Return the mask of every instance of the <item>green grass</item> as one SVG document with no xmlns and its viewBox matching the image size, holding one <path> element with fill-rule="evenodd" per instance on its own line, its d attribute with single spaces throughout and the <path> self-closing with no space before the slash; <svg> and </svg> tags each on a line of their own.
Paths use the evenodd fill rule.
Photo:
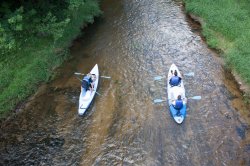
<svg viewBox="0 0 250 166">
<path fill-rule="evenodd" d="M 206 39 L 209 46 L 223 51 L 227 65 L 232 69 L 236 71 L 242 78 L 244 80 L 250 85 L 250 9 L 250 0 L 188 0 L 184 0 L 187 12 L 192 13 L 200 17 L 204 20 L 204 24 L 202 26 L 203 31 L 202 32 Z"/>
<path fill-rule="evenodd" d="M 40 82 L 48 81 L 54 67 L 59 66 L 67 56 L 59 56 L 55 55 L 53 47 L 49 46 L 49 44 L 54 44 L 50 41 L 46 40 L 38 40 L 31 45 L 27 46 L 15 54 L 9 56 L 6 61 L 1 61 L 0 65 L 2 69 L 0 72 L 0 88 L 1 92 L 0 97 L 0 114 L 2 115 L 15 107 L 16 104 L 24 99 L 36 90 Z M 43 47 L 46 46 L 46 49 Z"/>
<path fill-rule="evenodd" d="M 7 55 L 2 55 L 0 58 L 0 92 L 0 118 L 7 116 L 9 112 L 15 108 L 18 103 L 26 99 L 30 95 L 36 91 L 41 82 L 45 82 L 49 81 L 52 75 L 55 68 L 62 64 L 62 63 L 68 56 L 68 48 L 73 39 L 75 39 L 81 33 L 81 29 L 89 23 L 93 23 L 94 17 L 101 14 L 97 1 L 93 0 L 86 0 L 84 5 L 77 10 L 69 14 L 74 15 L 71 20 L 67 27 L 65 28 L 63 37 L 60 40 L 60 42 L 54 43 L 54 40 L 51 38 L 40 38 L 30 37 L 29 39 L 21 49 L 10 53 Z"/>
</svg>

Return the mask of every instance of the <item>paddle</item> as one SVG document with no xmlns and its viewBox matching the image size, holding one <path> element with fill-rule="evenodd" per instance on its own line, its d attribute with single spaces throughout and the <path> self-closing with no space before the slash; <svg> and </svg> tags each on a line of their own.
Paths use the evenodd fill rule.
<svg viewBox="0 0 250 166">
<path fill-rule="evenodd" d="M 154 79 L 155 81 L 160 80 L 163 78 L 166 78 L 163 76 L 155 76 Z M 190 73 L 185 73 L 182 75 L 189 76 L 194 76 L 194 72 L 188 72 Z"/>
<path fill-rule="evenodd" d="M 160 80 L 165 77 L 162 76 L 158 76 L 154 77 L 154 79 L 155 81 Z"/>
<path fill-rule="evenodd" d="M 189 76 L 194 76 L 194 72 L 188 72 L 190 73 L 185 73 L 182 75 Z"/>
<path fill-rule="evenodd" d="M 188 98 L 189 99 L 200 100 L 201 98 L 201 96 L 195 96 Z"/>
<path fill-rule="evenodd" d="M 96 91 L 95 92 L 97 95 L 101 96 L 101 94 Z"/>
<path fill-rule="evenodd" d="M 201 96 L 195 96 L 191 97 L 188 97 L 188 99 L 200 100 L 201 98 Z M 156 99 L 155 98 L 154 103 L 160 103 L 164 101 L 168 101 L 166 100 L 160 99 Z"/>
<path fill-rule="evenodd" d="M 100 76 L 101 78 L 105 78 L 110 79 L 112 77 L 108 76 Z M 73 74 L 78 75 L 87 75 L 85 74 L 76 72 Z"/>
</svg>

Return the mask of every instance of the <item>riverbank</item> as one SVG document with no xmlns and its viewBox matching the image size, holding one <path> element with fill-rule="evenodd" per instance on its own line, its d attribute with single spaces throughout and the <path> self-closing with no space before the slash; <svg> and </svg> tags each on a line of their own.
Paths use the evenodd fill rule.
<svg viewBox="0 0 250 166">
<path fill-rule="evenodd" d="M 192 18 L 193 18 L 197 21 L 199 21 L 202 27 L 202 35 L 204 36 L 209 47 L 213 48 L 219 51 L 219 53 L 225 60 L 226 68 L 230 69 L 235 77 L 241 89 L 249 96 L 250 76 L 250 49 L 249 45 L 250 41 L 250 13 L 247 6 L 250 6 L 250 2 L 246 0 L 239 1 L 233 0 L 222 0 L 218 1 L 200 0 L 194 1 L 188 0 L 184 0 L 186 12 L 190 14 Z M 193 17 L 194 15 L 200 17 L 199 19 Z"/>
<path fill-rule="evenodd" d="M 250 2 L 244 1 L 238 2 L 240 1 L 234 2 L 233 0 L 227 1 L 214 2 L 206 1 L 202 1 L 184 0 L 185 4 L 185 9 L 188 14 L 191 18 L 193 20 L 201 25 L 201 32 L 210 48 L 215 49 L 219 56 L 219 60 L 224 67 L 226 71 L 226 76 L 225 85 L 229 90 L 233 96 L 232 104 L 235 108 L 242 116 L 250 124 L 250 113 L 249 115 L 250 104 L 250 47 L 247 46 L 250 42 L 250 14 L 245 6 L 250 5 Z M 236 93 L 235 89 L 240 89 L 243 94 Z M 238 87 L 234 86 L 235 82 L 237 83 Z M 244 105 L 240 104 L 243 100 Z"/>
<path fill-rule="evenodd" d="M 6 44 L 6 48 L 1 48 L 1 58 L 0 65 L 1 69 L 0 74 L 0 88 L 1 92 L 0 97 L 0 118 L 6 117 L 11 110 L 15 109 L 16 105 L 26 99 L 30 95 L 36 91 L 38 86 L 43 82 L 47 82 L 53 79 L 55 73 L 53 73 L 54 69 L 61 65 L 63 61 L 69 58 L 68 50 L 72 41 L 81 33 L 81 29 L 85 27 L 89 23 L 93 23 L 95 17 L 99 16 L 101 13 L 98 1 L 96 0 L 88 0 L 74 4 L 70 4 L 67 11 L 66 10 L 60 11 L 57 14 L 64 12 L 65 17 L 65 21 L 57 22 L 55 17 L 49 14 L 45 17 L 50 16 L 50 25 L 41 26 L 42 30 L 49 33 L 50 29 L 45 28 L 51 28 L 51 30 L 57 30 L 51 36 L 41 33 L 36 36 L 31 35 L 27 38 L 18 39 L 18 44 L 16 39 L 13 39 L 15 49 L 9 49 L 10 43 L 6 40 L 4 44 Z M 24 13 L 25 10 L 22 7 L 16 11 L 20 13 L 15 17 L 19 19 L 21 23 L 28 23 L 22 18 L 31 13 Z M 0 26 L 1 31 L 5 33 L 8 38 L 7 31 Z M 1 21 L 1 26 L 10 22 L 8 18 L 6 22 Z M 23 30 L 23 28 L 19 28 L 18 30 Z M 32 34 L 32 29 L 30 29 L 30 33 Z M 25 26 L 27 25 L 23 24 L 21 25 Z M 16 32 L 18 32 L 15 28 Z"/>
</svg>

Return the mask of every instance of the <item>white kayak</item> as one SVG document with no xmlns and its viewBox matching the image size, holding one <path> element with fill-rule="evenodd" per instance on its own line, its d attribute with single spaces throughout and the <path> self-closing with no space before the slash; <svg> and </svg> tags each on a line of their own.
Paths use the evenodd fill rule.
<svg viewBox="0 0 250 166">
<path fill-rule="evenodd" d="M 185 95 L 185 90 L 183 82 L 183 77 L 179 85 L 175 86 L 170 85 L 170 80 L 172 77 L 175 70 L 177 71 L 177 76 L 181 76 L 181 74 L 176 65 L 174 64 L 172 64 L 169 70 L 168 75 L 168 84 L 167 88 L 168 96 L 168 101 L 170 112 L 176 123 L 181 124 L 183 121 L 186 115 L 186 103 L 184 103 L 182 108 L 179 110 L 178 110 L 172 105 L 172 101 L 177 99 L 178 95 L 182 94 L 181 95 L 182 99 L 187 97 Z M 172 74 L 171 72 L 172 70 Z"/>
<path fill-rule="evenodd" d="M 95 74 L 96 76 L 96 78 L 93 83 L 94 85 L 94 90 L 91 92 L 89 89 L 83 97 L 82 90 L 79 98 L 79 104 L 78 113 L 79 115 L 83 115 L 90 105 L 96 93 L 97 87 L 98 87 L 99 77 L 99 71 L 97 63 L 90 72 L 90 74 Z"/>
</svg>

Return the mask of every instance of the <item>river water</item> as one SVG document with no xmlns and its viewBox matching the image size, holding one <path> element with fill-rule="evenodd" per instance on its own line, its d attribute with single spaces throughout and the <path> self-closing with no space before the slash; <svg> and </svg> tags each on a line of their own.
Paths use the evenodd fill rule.
<svg viewBox="0 0 250 166">
<path fill-rule="evenodd" d="M 239 98 L 241 94 L 238 90 L 236 84 L 231 82 L 217 57 L 213 51 L 209 50 L 184 13 L 182 3 L 178 1 L 166 0 L 157 0 L 153 1 L 143 0 L 104 0 L 102 4 L 103 16 L 85 30 L 85 34 L 74 42 L 71 51 L 72 58 L 57 70 L 57 79 L 48 84 L 42 85 L 34 96 L 30 97 L 28 102 L 17 109 L 17 113 L 1 123 L 0 165 L 113 165 L 148 165 L 152 166 L 169 165 L 219 165 L 250 165 L 250 149 L 249 122 L 238 110 L 247 108 L 234 106 L 244 105 Z M 155 81 L 154 76 L 166 76 L 171 63 L 176 63 L 182 73 L 195 72 L 195 77 L 183 77 L 187 96 L 202 95 L 202 100 L 188 100 L 187 116 L 183 124 L 179 125 L 174 122 L 170 115 L 166 102 L 154 104 L 153 100 L 157 98 L 166 99 L 166 79 Z M 83 117 L 77 117 L 77 107 L 80 90 L 80 84 L 73 73 L 78 72 L 87 73 L 97 62 L 99 66 L 101 75 L 111 76 L 112 79 L 101 79 L 98 91 L 102 96 L 96 96 L 91 107 Z"/>
</svg>

